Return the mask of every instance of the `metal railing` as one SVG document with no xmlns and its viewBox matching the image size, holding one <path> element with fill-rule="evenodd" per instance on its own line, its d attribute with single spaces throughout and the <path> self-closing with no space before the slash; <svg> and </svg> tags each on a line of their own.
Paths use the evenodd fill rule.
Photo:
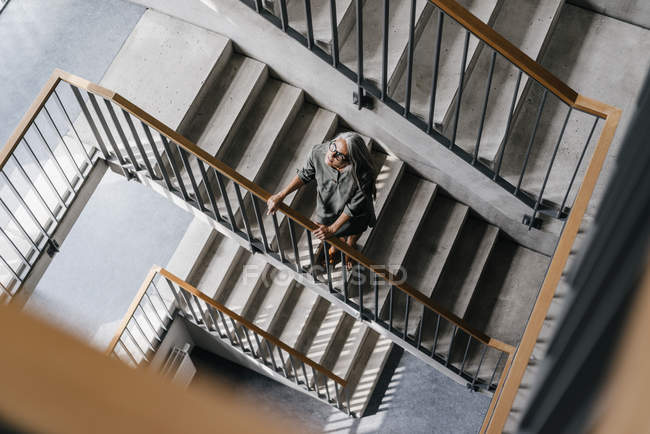
<svg viewBox="0 0 650 434">
<path fill-rule="evenodd" d="M 106 351 L 107 355 L 117 358 L 134 367 L 147 366 L 161 343 L 175 315 L 179 314 L 211 334 L 223 344 L 228 345 L 303 388 L 315 396 L 350 414 L 350 396 L 346 381 L 305 355 L 292 348 L 246 319 L 213 300 L 191 285 L 161 267 L 154 266 L 149 272 Z"/>
<path fill-rule="evenodd" d="M 585 158 L 595 147 L 590 145 L 600 118 L 605 118 L 604 113 L 578 104 L 578 94 L 453 0 L 429 0 L 421 7 L 422 1 L 399 2 L 354 0 L 349 3 L 350 12 L 341 20 L 336 0 L 317 1 L 321 7 L 329 8 L 329 14 L 319 14 L 320 29 L 315 29 L 312 0 L 240 0 L 357 84 L 354 100 L 361 110 L 370 96 L 378 99 L 530 207 L 533 215 L 526 222 L 531 228 L 539 212 L 555 218 L 566 218 L 573 203 L 581 175 L 586 167 Z M 552 152 L 544 157 L 544 176 L 530 177 L 531 155 L 536 155 L 540 146 L 540 122 L 551 114 L 563 112 L 563 125 L 555 138 L 548 138 Z M 364 56 L 364 16 L 372 14 L 383 16 L 381 32 L 376 38 L 380 45 L 381 66 L 368 64 Z M 426 109 L 416 112 L 412 109 L 415 59 L 420 63 L 425 62 L 432 65 L 426 85 L 428 89 Z M 424 24 L 416 18 L 416 10 L 427 10 L 436 26 L 434 47 L 433 51 L 415 53 Z M 452 99 L 447 101 L 440 99 L 440 67 L 445 62 L 457 62 L 458 81 Z M 408 37 L 403 37 L 404 48 L 396 67 L 389 57 L 390 34 L 399 26 L 408 26 Z M 453 26 L 464 43 L 456 49 L 441 49 L 447 26 Z M 579 147 L 580 151 L 562 157 L 565 174 L 554 169 L 559 149 L 566 146 Z M 408 20 L 396 23 L 390 13 L 402 3 L 410 5 Z M 497 91 L 511 95 L 509 110 L 489 104 Z M 483 83 L 470 83 L 471 72 L 481 66 L 487 73 Z M 518 129 L 520 134 L 514 138 L 515 123 L 523 112 L 528 114 L 530 123 Z M 511 150 L 514 140 L 527 144 L 523 155 Z M 503 161 L 519 168 L 516 174 L 511 166 L 504 176 Z M 547 189 L 550 183 L 554 184 L 553 194 L 549 196 Z M 469 96 L 465 91 L 469 84 L 473 86 Z M 468 61 L 469 46 L 474 53 Z M 322 27 L 324 19 L 327 23 L 327 31 Z M 342 50 L 348 54 L 342 59 Z M 431 56 L 423 60 L 418 56 Z"/>
<path fill-rule="evenodd" d="M 58 245 L 53 236 L 59 225 L 91 171 L 98 157 L 95 149 L 83 143 L 72 120 L 78 115 L 66 108 L 66 95 L 64 90 L 55 87 L 52 78 L 32 105 L 0 154 L 0 257 L 0 302 L 7 302 L 14 296 L 38 259 L 45 253 L 51 256 L 57 251 Z"/>
<path fill-rule="evenodd" d="M 322 255 L 327 255 L 328 247 L 333 246 L 337 256 L 351 259 L 356 265 L 350 273 L 343 267 L 336 268 L 329 265 L 318 274 L 318 261 L 313 233 L 317 228 L 317 224 L 282 203 L 277 213 L 268 217 L 263 211 L 270 193 L 238 173 L 118 94 L 60 70 L 56 70 L 42 95 L 43 106 L 62 87 L 70 87 L 70 98 L 62 99 L 68 111 L 75 109 L 81 113 L 74 126 L 84 144 L 99 148 L 99 155 L 129 178 L 134 177 L 163 188 L 171 194 L 217 222 L 219 226 L 254 252 L 264 253 L 277 266 L 292 270 L 297 278 L 346 306 L 348 311 L 374 323 L 377 329 L 410 351 L 425 354 L 432 363 L 441 365 L 465 379 L 472 387 L 493 390 L 512 347 L 477 330 L 383 267 L 375 265 L 357 250 L 335 238 L 323 243 Z M 11 140 L 5 153 L 5 159 L 11 154 Z"/>
</svg>

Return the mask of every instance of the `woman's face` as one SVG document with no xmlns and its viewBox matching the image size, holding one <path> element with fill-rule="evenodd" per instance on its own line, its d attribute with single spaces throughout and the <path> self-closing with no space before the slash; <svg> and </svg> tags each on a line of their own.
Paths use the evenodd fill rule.
<svg viewBox="0 0 650 434">
<path fill-rule="evenodd" d="M 330 147 L 325 155 L 325 163 L 329 166 L 339 170 L 344 168 L 349 164 L 348 157 L 348 149 L 347 144 L 345 140 L 340 138 L 335 141 L 331 142 Z"/>
</svg>

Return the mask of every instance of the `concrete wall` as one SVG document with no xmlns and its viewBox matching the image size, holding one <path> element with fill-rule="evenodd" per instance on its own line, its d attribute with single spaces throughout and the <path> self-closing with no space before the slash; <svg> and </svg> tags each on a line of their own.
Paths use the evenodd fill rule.
<svg viewBox="0 0 650 434">
<path fill-rule="evenodd" d="M 646 0 L 568 0 L 568 3 L 588 9 L 614 18 L 650 29 L 650 1 Z"/>
</svg>

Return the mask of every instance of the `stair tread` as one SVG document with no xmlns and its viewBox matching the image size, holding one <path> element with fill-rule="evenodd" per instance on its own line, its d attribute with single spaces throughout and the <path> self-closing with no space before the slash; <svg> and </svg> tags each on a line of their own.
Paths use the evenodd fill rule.
<svg viewBox="0 0 650 434">
<path fill-rule="evenodd" d="M 231 268 L 241 254 L 243 254 L 243 250 L 238 243 L 228 237 L 219 234 L 206 252 L 203 258 L 196 268 L 196 276 L 194 280 L 196 281 L 196 287 L 210 297 L 215 297 L 222 283 L 232 271 Z"/>
<path fill-rule="evenodd" d="M 315 304 L 318 297 L 317 294 L 301 285 L 295 284 L 296 291 L 299 292 L 298 297 L 294 304 L 290 304 L 290 310 L 285 320 L 281 321 L 284 325 L 281 337 L 282 340 L 289 345 L 295 345 L 295 344 L 302 329 L 307 321 L 311 307 Z"/>
<path fill-rule="evenodd" d="M 346 380 L 348 381 L 348 386 L 353 391 L 350 400 L 350 405 L 352 412 L 359 416 L 363 415 L 369 403 L 381 374 L 391 352 L 393 344 L 391 340 L 380 335 L 373 330 L 368 329 L 366 341 L 363 346 L 367 348 L 373 344 L 369 357 L 362 352 L 358 352 L 359 357 L 353 364 L 364 367 L 361 369 L 352 369 Z M 369 354 L 366 350 L 365 354 Z"/>
<path fill-rule="evenodd" d="M 533 59 L 538 59 L 556 18 L 564 2 L 555 0 L 541 2 L 504 0 L 502 6 L 493 26 L 496 31 L 512 42 Z M 518 73 L 517 69 L 500 56 L 497 56 L 488 106 L 479 153 L 480 158 L 490 163 L 494 162 L 501 147 Z M 484 50 L 481 54 L 474 71 L 467 81 L 466 93 L 464 91 L 458 130 L 457 144 L 466 150 L 474 148 L 476 142 L 491 55 L 491 50 Z M 527 78 L 524 74 L 517 99 L 521 102 L 523 93 Z M 523 147 L 528 144 L 519 144 Z"/>
<path fill-rule="evenodd" d="M 255 255 L 245 250 L 239 257 L 238 263 L 234 266 L 236 270 L 242 270 L 242 272 L 237 272 L 233 273 L 232 278 L 222 281 L 215 299 L 233 311 L 238 314 L 242 314 L 247 303 L 257 286 L 261 284 L 261 278 L 267 265 L 262 255 Z"/>
<path fill-rule="evenodd" d="M 363 58 L 364 78 L 375 81 L 380 82 L 382 71 L 382 38 L 377 36 L 383 34 L 383 23 L 384 11 L 382 2 L 374 1 L 365 1 L 363 8 Z M 390 2 L 389 12 L 389 32 L 387 70 L 387 77 L 390 78 L 394 73 L 401 58 L 404 54 L 408 45 L 409 34 L 408 25 L 402 25 L 409 22 L 411 2 L 404 0 Z M 355 32 L 350 32 L 347 38 L 342 42 L 340 50 L 340 61 L 356 72 L 357 68 L 357 46 Z M 433 8 L 424 0 L 417 0 L 415 14 L 416 32 L 419 33 L 418 29 L 424 25 Z"/>
<path fill-rule="evenodd" d="M 266 83 L 255 102 L 255 106 L 250 110 L 242 124 L 246 128 L 240 128 L 234 136 L 232 144 L 219 152 L 217 157 L 238 171 L 241 175 L 254 180 L 267 155 L 281 139 L 293 121 L 303 101 L 303 91 L 297 88 L 270 78 Z"/>
<path fill-rule="evenodd" d="M 463 48 L 465 35 L 465 30 L 446 15 L 443 19 L 443 29 L 438 70 L 435 106 L 433 120 L 435 124 L 441 125 L 452 106 L 459 82 Z M 436 10 L 426 24 L 415 48 L 413 69 L 411 111 L 423 119 L 428 119 L 433 71 L 433 59 L 436 45 L 438 21 L 438 11 Z M 480 1 L 464 0 L 458 2 L 481 20 L 487 23 L 491 22 L 498 12 L 499 0 Z M 403 64 L 398 73 L 393 78 L 389 90 L 394 99 L 401 102 L 405 102 L 406 68 Z M 472 63 L 471 59 L 477 55 L 478 42 L 477 38 L 470 37 L 466 67 Z"/>
<path fill-rule="evenodd" d="M 216 84 L 204 98 L 191 123 L 184 132 L 190 140 L 194 140 L 199 147 L 211 155 L 216 155 L 224 144 L 232 137 L 261 90 L 268 77 L 268 69 L 266 65 L 248 57 L 235 53 L 222 71 Z"/>
<path fill-rule="evenodd" d="M 440 279 L 435 288 L 432 298 L 442 306 L 462 318 L 472 295 L 482 274 L 499 232 L 497 227 L 490 225 L 475 218 L 470 218 L 457 243 L 457 248 L 452 254 L 448 262 L 448 268 L 444 270 Z"/>
</svg>

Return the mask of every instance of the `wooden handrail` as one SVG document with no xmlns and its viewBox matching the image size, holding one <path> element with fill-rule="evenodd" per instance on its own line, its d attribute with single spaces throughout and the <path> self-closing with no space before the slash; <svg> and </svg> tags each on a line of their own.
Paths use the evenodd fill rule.
<svg viewBox="0 0 650 434">
<path fill-rule="evenodd" d="M 579 95 L 577 101 L 585 107 L 591 110 L 604 112 L 606 121 L 572 208 L 559 241 L 541 289 L 521 340 L 519 344 L 510 368 L 503 380 L 504 386 L 493 395 L 492 402 L 484 420 L 480 433 L 500 433 L 504 427 L 534 348 L 561 277 L 564 270 L 603 165 L 621 117 L 622 110 Z"/>
<path fill-rule="evenodd" d="M 571 107 L 594 115 L 603 118 L 607 117 L 609 106 L 582 96 L 504 37 L 454 0 L 428 0 L 485 43 L 491 47 Z"/>
<path fill-rule="evenodd" d="M 316 370 L 343 387 L 347 386 L 347 381 L 338 376 L 331 371 L 284 343 L 279 339 L 260 328 L 250 321 L 230 310 L 226 307 L 212 299 L 196 288 L 167 270 L 155 264 L 150 270 L 140 288 L 123 319 L 115 335 L 104 353 L 109 356 L 114 351 L 116 346 L 133 315 L 141 300 L 154 278 L 159 275 L 178 285 L 183 290 L 197 297 L 210 306 L 215 309 L 271 342 L 274 345 L 281 348 L 292 356 Z"/>
</svg>

